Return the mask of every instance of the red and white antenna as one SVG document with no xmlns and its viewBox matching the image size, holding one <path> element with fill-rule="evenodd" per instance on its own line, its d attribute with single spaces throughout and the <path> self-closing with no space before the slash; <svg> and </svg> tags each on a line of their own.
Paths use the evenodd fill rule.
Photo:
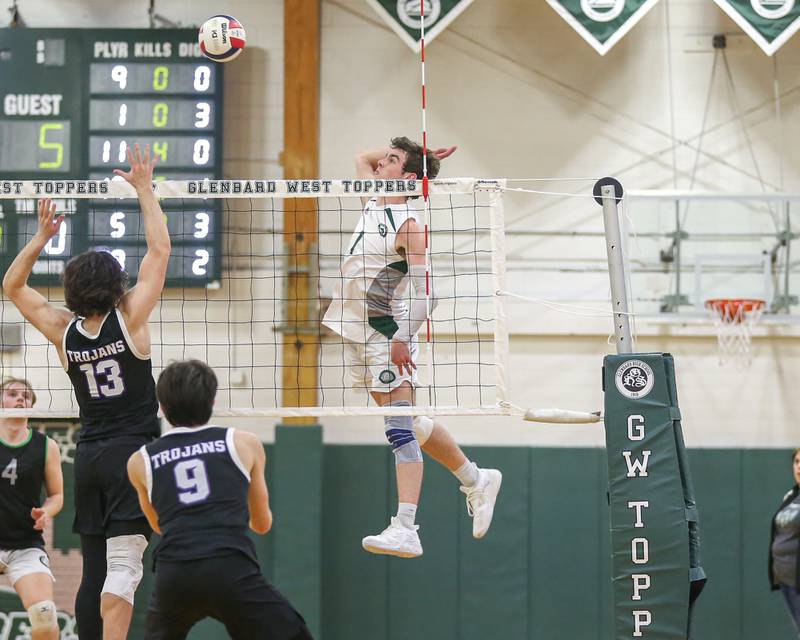
<svg viewBox="0 0 800 640">
<path fill-rule="evenodd" d="M 423 153 L 422 157 L 423 171 L 422 185 L 423 207 L 423 216 L 425 239 L 426 269 L 426 314 L 427 342 L 431 343 L 430 274 L 429 245 L 429 227 L 428 223 L 429 203 L 429 184 L 427 166 L 427 138 L 426 113 L 425 53 L 425 0 L 420 0 L 421 17 L 420 22 L 421 62 L 421 94 L 422 104 L 421 108 L 422 124 L 422 147 Z"/>
</svg>

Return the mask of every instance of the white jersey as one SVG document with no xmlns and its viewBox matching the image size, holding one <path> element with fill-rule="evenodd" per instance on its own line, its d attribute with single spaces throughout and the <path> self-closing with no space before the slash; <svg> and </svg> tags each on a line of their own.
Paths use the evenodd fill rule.
<svg viewBox="0 0 800 640">
<path fill-rule="evenodd" d="M 404 299 L 408 284 L 408 265 L 404 256 L 399 253 L 395 246 L 398 231 L 410 217 L 420 223 L 418 212 L 408 204 L 377 205 L 377 199 L 373 198 L 367 203 L 357 226 L 347 246 L 340 271 L 340 280 L 322 323 L 338 334 L 351 341 L 364 343 L 375 330 L 389 338 L 397 331 L 397 319 L 408 318 L 408 307 Z"/>
</svg>

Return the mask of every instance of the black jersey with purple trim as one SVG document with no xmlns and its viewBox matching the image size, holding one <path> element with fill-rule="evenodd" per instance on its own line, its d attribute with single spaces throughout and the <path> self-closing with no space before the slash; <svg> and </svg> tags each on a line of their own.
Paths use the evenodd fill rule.
<svg viewBox="0 0 800 640">
<path fill-rule="evenodd" d="M 0 549 L 6 550 L 32 548 L 44 548 L 44 542 L 41 531 L 33 530 L 34 521 L 31 516 L 32 508 L 41 506 L 48 444 L 47 437 L 38 431 L 29 428 L 28 438 L 20 445 L 10 445 L 0 439 Z"/>
<path fill-rule="evenodd" d="M 234 441 L 234 429 L 209 425 L 196 428 L 174 428 L 155 441 L 142 447 L 140 451 L 144 459 L 147 489 L 152 504 L 157 514 L 162 538 L 155 552 L 156 560 L 181 561 L 241 553 L 257 563 L 255 546 L 248 534 L 249 513 L 248 500 L 250 477 L 238 455 Z"/>
<path fill-rule="evenodd" d="M 72 384 L 80 410 L 80 423 L 79 441 L 97 440 L 117 436 L 136 436 L 157 437 L 160 432 L 155 386 L 149 354 L 138 353 L 129 335 L 121 312 L 117 308 L 105 317 L 97 334 L 92 335 L 85 329 L 81 318 L 74 318 L 64 334 L 63 349 L 67 364 L 67 372 Z"/>
</svg>

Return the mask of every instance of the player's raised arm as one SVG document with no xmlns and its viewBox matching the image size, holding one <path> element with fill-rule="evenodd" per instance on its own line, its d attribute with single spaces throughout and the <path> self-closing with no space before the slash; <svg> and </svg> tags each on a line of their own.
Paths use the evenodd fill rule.
<svg viewBox="0 0 800 640">
<path fill-rule="evenodd" d="M 357 179 L 369 179 L 375 177 L 374 173 L 380 161 L 386 159 L 389 155 L 391 151 L 389 147 L 381 147 L 376 149 L 361 151 L 355 155 L 356 173 Z"/>
<path fill-rule="evenodd" d="M 64 331 L 72 318 L 72 313 L 64 308 L 53 305 L 43 296 L 26 283 L 35 263 L 44 248 L 53 236 L 57 234 L 64 219 L 63 215 L 56 217 L 56 205 L 49 199 L 43 199 L 38 202 L 38 231 L 17 256 L 7 271 L 2 284 L 4 293 L 15 305 L 27 320 L 43 333 L 48 340 L 58 346 L 61 342 Z"/>
<path fill-rule="evenodd" d="M 273 519 L 269 503 L 269 497 L 264 473 L 265 469 L 265 455 L 262 443 L 254 434 L 236 430 L 234 437 L 235 446 L 243 464 L 250 474 L 250 485 L 248 493 L 248 506 L 250 514 L 250 527 L 255 533 L 266 534 L 271 528 Z"/>
<path fill-rule="evenodd" d="M 44 479 L 45 489 L 47 497 L 40 507 L 32 509 L 31 516 L 34 521 L 34 529 L 44 531 L 48 521 L 52 520 L 61 510 L 63 506 L 64 497 L 60 450 L 58 445 L 54 440 L 47 438 L 47 458 L 45 466 Z"/>
<path fill-rule="evenodd" d="M 161 534 L 158 520 L 158 516 L 150 500 L 146 486 L 144 461 L 142 456 L 145 455 L 142 451 L 137 451 L 129 457 L 127 465 L 128 478 L 135 489 L 139 499 L 140 506 L 152 530 L 158 534 Z"/>
<path fill-rule="evenodd" d="M 171 248 L 171 243 L 163 211 L 152 189 L 153 170 L 156 163 L 155 157 L 151 156 L 149 145 L 145 146 L 143 155 L 137 143 L 133 150 L 129 149 L 127 153 L 131 171 L 114 170 L 116 174 L 122 177 L 136 189 L 143 220 L 147 245 L 147 251 L 140 265 L 136 286 L 127 292 L 120 303 L 129 331 L 134 334 L 147 324 L 150 315 L 160 297 L 163 290 Z"/>
</svg>

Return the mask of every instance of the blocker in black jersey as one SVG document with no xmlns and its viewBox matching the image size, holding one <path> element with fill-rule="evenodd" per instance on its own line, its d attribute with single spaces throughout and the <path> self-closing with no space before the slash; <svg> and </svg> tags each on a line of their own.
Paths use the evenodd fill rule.
<svg viewBox="0 0 800 640">
<path fill-rule="evenodd" d="M 195 428 L 176 428 L 141 449 L 149 482 L 150 500 L 157 513 L 162 538 L 154 553 L 156 560 L 184 561 L 227 554 L 241 553 L 257 564 L 255 547 L 247 532 L 249 523 L 248 494 L 250 478 L 239 458 L 233 442 L 234 429 L 210 426 Z"/>
<path fill-rule="evenodd" d="M 149 536 L 149 527 L 140 508 L 136 494 L 127 477 L 126 462 L 129 456 L 160 433 L 157 402 L 150 358 L 138 353 L 128 333 L 122 313 L 115 308 L 105 317 L 97 334 L 92 335 L 84 327 L 80 318 L 72 319 L 64 334 L 63 350 L 67 363 L 67 369 L 80 409 L 81 426 L 75 457 L 75 516 L 73 529 L 76 533 L 109 537 L 138 534 Z"/>
<path fill-rule="evenodd" d="M 121 311 L 114 309 L 105 318 L 98 333 L 92 336 L 84 327 L 80 318 L 72 319 L 64 334 L 63 350 L 67 365 L 66 370 L 71 381 L 80 410 L 80 423 L 79 442 L 124 436 L 158 437 L 160 430 L 157 414 L 158 410 L 150 356 L 138 353 L 129 335 Z"/>
<path fill-rule="evenodd" d="M 31 515 L 32 508 L 41 506 L 48 444 L 47 437 L 36 430 L 29 429 L 29 438 L 19 445 L 9 445 L 0 439 L 0 549 L 7 550 L 34 548 L 44 548 L 42 532 L 33 529 L 34 523 Z"/>
<path fill-rule="evenodd" d="M 311 636 L 301 616 L 281 594 L 265 581 L 259 568 L 254 545 L 248 534 L 249 513 L 248 500 L 250 477 L 238 455 L 234 441 L 234 429 L 206 426 L 173 429 L 157 440 L 141 448 L 148 495 L 158 518 L 162 539 L 155 552 L 155 586 L 149 606 L 145 639 L 150 640 L 176 640 L 185 638 L 193 625 L 207 616 L 222 621 L 233 640 L 310 640 Z"/>
</svg>

